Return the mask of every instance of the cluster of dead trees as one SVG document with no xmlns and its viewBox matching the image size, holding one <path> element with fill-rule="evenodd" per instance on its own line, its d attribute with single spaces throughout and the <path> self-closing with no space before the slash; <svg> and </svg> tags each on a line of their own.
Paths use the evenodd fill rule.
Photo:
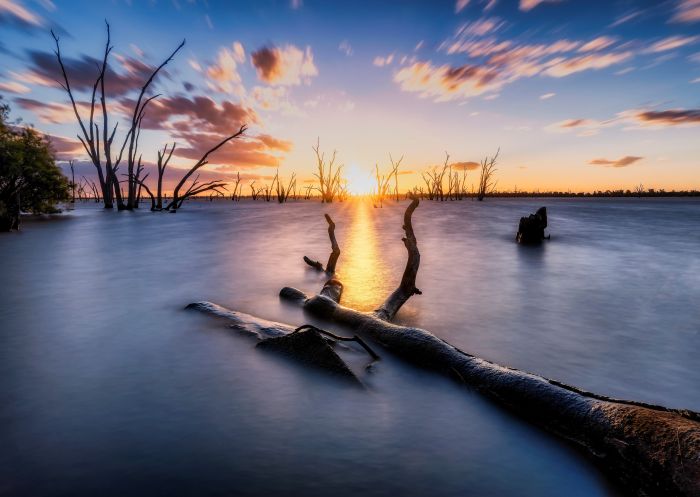
<svg viewBox="0 0 700 497">
<path fill-rule="evenodd" d="M 433 167 L 421 174 L 425 187 L 414 187 L 412 194 L 425 199 L 441 201 L 452 200 L 460 200 L 470 197 L 481 201 L 487 196 L 495 192 L 497 183 L 495 177 L 497 160 L 500 152 L 500 148 L 493 157 L 485 157 L 478 165 L 479 181 L 476 191 L 472 182 L 470 190 L 467 186 L 468 169 L 462 165 L 461 172 L 455 169 L 455 165 L 449 163 L 449 155 L 446 151 L 443 165 Z"/>
<path fill-rule="evenodd" d="M 343 164 L 336 164 L 337 152 L 335 149 L 329 159 L 324 152 L 320 152 L 320 139 L 317 139 L 317 144 L 311 147 L 316 157 L 316 171 L 314 174 L 318 182 L 318 186 L 310 186 L 306 194 L 310 199 L 310 191 L 315 190 L 319 193 L 322 203 L 331 203 L 335 200 L 342 201 L 348 197 L 347 182 L 342 176 Z"/>
<path fill-rule="evenodd" d="M 150 197 L 152 210 L 176 211 L 187 199 L 207 192 L 221 196 L 226 187 L 224 182 L 218 181 L 200 182 L 196 171 L 208 163 L 208 157 L 230 141 L 243 136 L 247 128 L 243 125 L 208 150 L 180 179 L 169 202 L 165 205 L 162 190 L 163 175 L 175 148 L 175 144 L 158 152 L 158 173 L 156 193 L 145 182 L 149 174 L 144 174 L 143 155 L 138 149 L 143 120 L 149 105 L 159 94 L 147 96 L 152 83 L 160 72 L 185 45 L 184 39 L 164 62 L 154 69 L 139 91 L 138 97 L 134 102 L 130 120 L 120 146 L 114 143 L 119 123 L 110 124 L 105 86 L 109 73 L 109 56 L 112 51 L 110 27 L 106 22 L 107 37 L 103 57 L 97 68 L 97 75 L 92 88 L 88 112 L 81 111 L 74 95 L 60 49 L 59 37 L 52 31 L 55 44 L 55 55 L 61 71 L 63 81 L 59 83 L 68 96 L 80 128 L 79 139 L 97 172 L 97 182 L 93 182 L 97 193 L 93 192 L 95 198 L 101 197 L 105 208 L 113 208 L 115 204 L 119 210 L 130 210 L 138 208 L 141 194 L 145 191 Z"/>
<path fill-rule="evenodd" d="M 281 204 L 287 202 L 291 198 L 297 200 L 297 186 L 296 173 L 292 173 L 290 178 L 286 185 L 282 181 L 279 176 L 279 171 L 278 169 L 271 183 L 255 187 L 255 180 L 249 184 L 252 200 L 262 199 L 269 202 L 275 199 Z M 235 185 L 234 193 L 240 183 L 240 177 L 239 173 Z M 236 198 L 235 193 L 231 200 L 240 200 L 240 193 Z"/>
</svg>

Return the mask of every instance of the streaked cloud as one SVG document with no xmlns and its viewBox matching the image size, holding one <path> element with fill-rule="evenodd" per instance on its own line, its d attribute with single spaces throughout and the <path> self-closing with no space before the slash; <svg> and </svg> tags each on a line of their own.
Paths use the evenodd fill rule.
<svg viewBox="0 0 700 497">
<path fill-rule="evenodd" d="M 657 53 L 672 50 L 695 43 L 700 39 L 700 36 L 670 36 L 654 43 L 646 50 L 651 53 Z"/>
<path fill-rule="evenodd" d="M 432 98 L 438 101 L 447 101 L 460 98 L 466 99 L 500 89 L 502 83 L 498 82 L 499 74 L 497 70 L 476 66 L 466 65 L 454 67 L 448 65 L 434 66 L 428 62 L 416 62 L 399 70 L 394 75 L 393 79 L 403 91 L 417 93 L 424 98 Z"/>
<path fill-rule="evenodd" d="M 24 23 L 35 26 L 40 26 L 44 25 L 44 21 L 42 17 L 28 9 L 18 0 L 0 0 L 0 15 L 8 15 Z"/>
<path fill-rule="evenodd" d="M 385 56 L 376 56 L 373 60 L 373 65 L 377 66 L 378 67 L 382 67 L 386 65 L 390 65 L 393 61 L 394 59 L 394 55 L 392 52 L 392 54 Z"/>
<path fill-rule="evenodd" d="M 700 21 L 700 0 L 678 0 L 672 20 L 673 22 L 691 23 Z"/>
<path fill-rule="evenodd" d="M 650 110 L 633 112 L 632 117 L 638 122 L 644 125 L 661 126 L 699 125 L 700 125 L 700 109 L 670 109 L 666 110 Z M 630 115 L 630 112 L 625 115 Z"/>
<path fill-rule="evenodd" d="M 606 36 L 600 36 L 586 43 L 579 48 L 579 52 L 585 52 L 598 51 L 606 48 L 616 43 L 617 39 L 612 37 Z"/>
<path fill-rule="evenodd" d="M 602 158 L 590 160 L 588 164 L 595 165 L 599 165 L 608 167 L 619 168 L 626 167 L 631 165 L 643 159 L 643 157 L 635 156 L 625 156 L 615 160 L 611 160 Z"/>
<path fill-rule="evenodd" d="M 459 13 L 460 12 L 465 8 L 466 8 L 470 1 L 471 0 L 457 0 L 455 4 L 455 13 Z"/>
<path fill-rule="evenodd" d="M 555 96 L 557 94 L 555 93 L 552 92 L 541 95 L 540 95 L 539 99 L 542 100 L 547 100 Z"/>
<path fill-rule="evenodd" d="M 543 3 L 556 3 L 563 0 L 520 0 L 519 9 L 526 12 L 531 10 Z"/>
<path fill-rule="evenodd" d="M 546 75 L 559 78 L 583 71 L 592 69 L 594 70 L 606 68 L 629 60 L 633 55 L 631 51 L 626 52 L 608 53 L 597 53 L 584 56 L 580 56 L 562 60 L 549 66 L 544 72 Z"/>
<path fill-rule="evenodd" d="M 302 83 L 309 84 L 312 78 L 318 75 L 318 70 L 314 63 L 313 52 L 308 45 L 304 51 L 293 45 L 287 45 L 281 48 L 274 46 L 266 46 L 252 53 L 251 58 L 253 64 L 257 71 L 258 79 L 266 83 L 276 85 L 298 85 Z"/>
<path fill-rule="evenodd" d="M 27 86 L 15 81 L 10 81 L 6 82 L 0 82 L 0 91 L 4 91 L 9 93 L 24 94 L 28 93 L 32 90 Z"/>
</svg>

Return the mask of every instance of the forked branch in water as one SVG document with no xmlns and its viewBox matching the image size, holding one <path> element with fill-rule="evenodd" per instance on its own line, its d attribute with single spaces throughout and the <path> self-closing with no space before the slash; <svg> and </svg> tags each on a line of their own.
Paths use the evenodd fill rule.
<svg viewBox="0 0 700 497">
<path fill-rule="evenodd" d="M 325 269 L 325 272 L 331 274 L 335 273 L 337 261 L 340 255 L 340 249 L 335 236 L 335 224 L 329 214 L 324 214 L 325 218 L 328 224 L 328 233 L 331 243 L 332 250 Z M 324 271 L 323 264 L 319 261 L 315 261 L 304 255 L 303 259 L 308 265 L 320 271 Z"/>
</svg>

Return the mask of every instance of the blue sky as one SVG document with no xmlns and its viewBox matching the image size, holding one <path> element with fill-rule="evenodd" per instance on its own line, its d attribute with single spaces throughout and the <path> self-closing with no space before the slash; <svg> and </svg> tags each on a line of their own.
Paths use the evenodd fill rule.
<svg viewBox="0 0 700 497">
<path fill-rule="evenodd" d="M 404 188 L 420 182 L 420 171 L 444 161 L 445 151 L 474 178 L 473 163 L 501 148 L 498 185 L 502 188 L 578 190 L 632 188 L 640 182 L 654 188 L 700 188 L 700 1 L 464 0 L 437 2 L 322 2 L 313 0 L 236 2 L 174 0 L 89 2 L 48 0 L 0 0 L 0 93 L 12 106 L 14 115 L 53 136 L 60 159 L 76 158 L 87 175 L 92 171 L 75 137 L 78 129 L 63 92 L 54 82 L 50 28 L 58 33 L 71 78 L 84 82 L 94 78 L 89 57 L 101 58 L 105 37 L 104 19 L 111 23 L 113 50 L 110 63 L 121 86 L 108 96 L 113 120 L 128 112 L 130 100 L 151 66 L 159 64 L 184 37 L 188 41 L 152 87 L 161 95 L 150 110 L 141 148 L 147 163 L 155 162 L 156 150 L 170 140 L 178 142 L 173 165 L 184 167 L 196 160 L 210 141 L 244 122 L 251 125 L 246 140 L 228 145 L 207 167 L 209 176 L 227 179 L 239 171 L 247 180 L 265 181 L 278 167 L 283 177 L 295 171 L 301 180 L 310 180 L 315 162 L 311 147 L 319 137 L 322 149 L 337 149 L 355 191 L 367 190 L 374 163 L 386 170 L 389 153 L 404 157 Z M 85 91 L 76 93 L 80 102 L 90 98 Z"/>
</svg>

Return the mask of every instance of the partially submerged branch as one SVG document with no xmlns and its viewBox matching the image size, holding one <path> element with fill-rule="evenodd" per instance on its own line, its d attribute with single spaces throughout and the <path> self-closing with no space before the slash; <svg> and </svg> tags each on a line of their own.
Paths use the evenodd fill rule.
<svg viewBox="0 0 700 497">
<path fill-rule="evenodd" d="M 340 255 L 340 249 L 335 236 L 335 224 L 329 215 L 325 214 L 325 218 L 328 224 L 328 232 L 331 243 L 332 250 L 326 266 L 325 272 L 331 274 L 335 272 L 337 261 Z M 304 261 L 310 266 L 320 271 L 324 271 L 323 264 L 319 261 L 315 261 L 304 255 Z"/>
<path fill-rule="evenodd" d="M 375 312 L 376 316 L 387 321 L 391 321 L 404 303 L 412 296 L 416 294 L 420 295 L 421 291 L 416 286 L 416 277 L 420 263 L 420 254 L 417 246 L 417 242 L 412 225 L 412 214 L 419 204 L 418 198 L 414 197 L 404 213 L 404 220 L 403 228 L 405 232 L 405 236 L 402 240 L 408 252 L 408 258 L 401 282 L 399 286 L 384 302 Z"/>
</svg>

